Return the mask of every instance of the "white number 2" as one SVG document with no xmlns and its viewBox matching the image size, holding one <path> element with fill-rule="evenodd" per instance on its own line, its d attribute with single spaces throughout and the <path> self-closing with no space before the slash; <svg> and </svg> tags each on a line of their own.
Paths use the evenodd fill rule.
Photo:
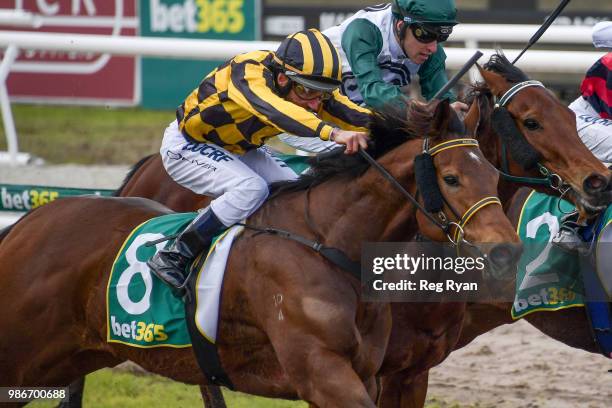
<svg viewBox="0 0 612 408">
<path fill-rule="evenodd" d="M 544 264 L 548 258 L 552 245 L 552 238 L 556 235 L 559 230 L 559 223 L 557 218 L 548 211 L 530 221 L 526 226 L 526 236 L 529 238 L 535 238 L 540 227 L 546 225 L 548 228 L 549 234 L 548 243 L 542 252 L 532 261 L 526 267 L 526 274 L 520 286 L 519 290 L 524 290 L 541 284 L 558 282 L 560 277 L 555 273 L 540 274 L 532 277 L 532 272 Z"/>
</svg>

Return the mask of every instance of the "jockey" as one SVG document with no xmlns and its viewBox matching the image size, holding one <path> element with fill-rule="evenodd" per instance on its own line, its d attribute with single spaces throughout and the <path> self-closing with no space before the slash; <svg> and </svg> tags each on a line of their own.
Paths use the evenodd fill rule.
<svg viewBox="0 0 612 408">
<path fill-rule="evenodd" d="M 609 52 L 596 62 L 588 71 L 581 85 L 581 96 L 568 106 L 576 115 L 578 133 L 584 143 L 598 159 L 606 163 L 612 163 L 612 52 Z M 596 25 L 593 30 L 593 42 L 596 47 L 612 49 L 612 22 L 603 22 Z"/>
<path fill-rule="evenodd" d="M 445 70 L 445 53 L 441 44 L 446 41 L 456 24 L 456 9 L 454 0 L 394 0 L 390 3 L 364 8 L 338 25 L 325 30 L 324 32 L 340 52 L 342 59 L 342 93 L 348 96 L 354 103 L 374 108 L 380 108 L 388 104 L 402 103 L 406 101 L 406 92 L 403 88 L 410 84 L 412 79 L 418 74 L 422 96 L 428 101 L 448 81 Z M 335 147 L 330 143 L 315 141 L 304 141 L 289 135 L 281 135 L 280 140 L 296 148 L 313 152 L 318 152 Z M 458 111 L 466 111 L 468 106 L 460 102 L 453 102 L 452 107 Z M 455 99 L 450 91 L 440 97 Z"/>
<path fill-rule="evenodd" d="M 155 275 L 173 288 L 176 294 L 182 293 L 186 267 L 194 258 L 208 247 L 215 233 L 250 216 L 268 198 L 268 183 L 297 178 L 294 172 L 263 149 L 257 149 L 270 137 L 286 132 L 306 138 L 318 138 L 346 145 L 346 154 L 352 154 L 367 146 L 366 126 L 371 111 L 360 107 L 339 93 L 340 79 L 340 56 L 330 40 L 316 29 L 294 33 L 283 41 L 277 51 L 257 51 L 239 55 L 212 71 L 178 108 L 176 113 L 177 119 L 166 128 L 160 151 L 165 169 L 173 180 L 196 193 L 215 197 L 208 208 L 200 213 L 167 250 L 160 251 L 147 262 Z"/>
<path fill-rule="evenodd" d="M 568 106 L 575 113 L 578 135 L 586 146 L 598 159 L 607 164 L 612 163 L 612 52 L 609 52 L 596 62 L 588 71 L 581 85 L 581 95 Z M 579 232 L 581 226 L 573 222 L 573 213 L 562 222 L 558 233 L 553 237 L 552 242 L 564 249 L 572 251 L 587 249 Z M 597 23 L 593 28 L 593 44 L 598 48 L 612 48 L 612 22 Z"/>
</svg>

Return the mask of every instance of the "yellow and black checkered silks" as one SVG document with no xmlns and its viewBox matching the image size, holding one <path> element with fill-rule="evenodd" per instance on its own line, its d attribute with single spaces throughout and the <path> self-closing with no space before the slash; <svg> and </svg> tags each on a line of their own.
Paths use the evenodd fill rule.
<svg viewBox="0 0 612 408">
<path fill-rule="evenodd" d="M 319 31 L 315 29 L 298 32 L 286 38 L 281 44 L 276 52 L 276 62 L 288 70 L 304 75 L 308 76 L 329 78 L 341 81 L 341 58 L 339 53 L 335 47 L 328 38 Z"/>
<path fill-rule="evenodd" d="M 330 99 L 322 103 L 318 112 L 311 112 L 281 97 L 276 90 L 275 75 L 275 53 L 270 51 L 256 51 L 239 55 L 215 69 L 201 83 L 186 99 L 177 110 L 177 118 L 180 130 L 188 141 L 214 143 L 235 154 L 242 154 L 251 149 L 261 146 L 267 138 L 272 137 L 284 132 L 304 137 L 318 137 L 327 141 L 334 127 L 350 130 L 358 130 L 365 131 L 369 118 L 370 111 L 355 104 L 335 89 Z M 315 66 L 319 69 L 334 70 L 334 53 L 324 47 L 312 54 L 319 53 L 327 55 L 323 60 L 332 64 L 314 64 L 314 58 L 306 58 L 307 63 L 302 68 L 314 72 Z"/>
</svg>

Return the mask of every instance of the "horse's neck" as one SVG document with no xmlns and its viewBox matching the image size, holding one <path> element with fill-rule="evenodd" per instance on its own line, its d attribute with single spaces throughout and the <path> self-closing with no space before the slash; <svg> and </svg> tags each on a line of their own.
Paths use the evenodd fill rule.
<svg viewBox="0 0 612 408">
<path fill-rule="evenodd" d="M 401 193 L 374 168 L 369 168 L 362 176 L 353 178 L 338 176 L 311 189 L 309 194 L 305 191 L 275 198 L 272 202 L 271 211 L 265 210 L 258 215 L 258 223 L 282 227 L 320 240 L 326 245 L 341 249 L 354 259 L 359 260 L 362 242 L 390 241 L 406 239 L 417 230 L 414 222 L 414 210 Z M 407 143 L 386 154 L 380 163 L 395 176 L 403 186 L 410 185 L 409 190 L 414 194 L 412 158 L 420 150 L 420 142 L 416 141 Z M 280 216 L 279 211 L 286 212 L 288 216 Z"/>
<path fill-rule="evenodd" d="M 362 242 L 398 241 L 406 241 L 416 233 L 417 228 L 414 207 L 391 182 L 385 179 L 377 169 L 370 167 L 362 176 L 350 182 L 341 181 L 334 186 L 330 184 L 328 191 L 323 188 L 318 193 L 323 204 L 333 194 L 335 211 L 320 220 L 321 230 L 328 241 L 351 249 L 358 258 Z M 385 155 L 378 163 L 396 178 L 398 182 L 414 195 L 415 191 L 413 162 L 416 155 L 422 150 L 422 140 L 414 140 L 403 144 Z M 336 191 L 339 187 L 344 191 Z"/>
</svg>

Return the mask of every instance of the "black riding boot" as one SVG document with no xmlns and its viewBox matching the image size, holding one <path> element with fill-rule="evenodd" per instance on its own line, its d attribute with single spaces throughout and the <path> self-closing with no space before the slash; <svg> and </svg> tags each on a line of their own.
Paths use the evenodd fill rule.
<svg viewBox="0 0 612 408">
<path fill-rule="evenodd" d="M 220 222 L 210 208 L 198 215 L 186 229 L 178 236 L 173 244 L 166 250 L 161 250 L 148 260 L 147 264 L 154 274 L 172 289 L 173 294 L 178 297 L 182 297 L 185 292 L 184 286 L 187 266 L 201 253 L 209 248 L 213 237 L 220 229 L 225 228 L 224 224 Z"/>
</svg>

